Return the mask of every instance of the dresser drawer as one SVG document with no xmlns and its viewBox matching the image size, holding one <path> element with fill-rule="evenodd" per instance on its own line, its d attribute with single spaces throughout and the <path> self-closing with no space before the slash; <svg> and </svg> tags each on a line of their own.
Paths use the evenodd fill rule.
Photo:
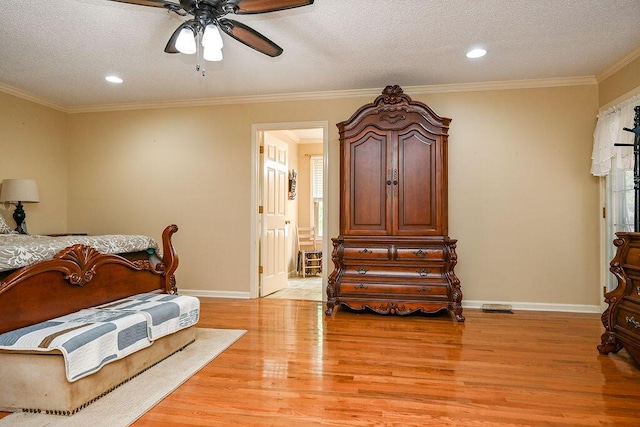
<svg viewBox="0 0 640 427">
<path fill-rule="evenodd" d="M 624 331 L 624 335 L 632 334 L 640 343 L 640 301 L 625 297 L 619 306 L 616 316 L 616 324 L 615 328 L 620 332 Z"/>
<path fill-rule="evenodd" d="M 390 251 L 389 247 L 343 247 L 343 259 L 377 260 L 390 260 Z"/>
<path fill-rule="evenodd" d="M 417 261 L 424 260 L 445 261 L 445 252 L 444 248 L 424 247 L 397 247 L 396 252 L 396 259 L 400 261 Z"/>
<path fill-rule="evenodd" d="M 440 278 L 444 277 L 444 266 L 424 266 L 384 265 L 372 264 L 364 265 L 361 263 L 345 263 L 343 276 L 366 277 L 378 277 L 399 278 L 422 279 Z"/>
<path fill-rule="evenodd" d="M 392 295 L 405 295 L 425 297 L 444 298 L 448 298 L 448 285 L 437 283 L 431 284 L 416 284 L 400 283 L 396 284 L 386 283 L 367 282 L 347 281 L 343 281 L 340 285 L 340 291 L 341 295 L 383 294 Z"/>
</svg>

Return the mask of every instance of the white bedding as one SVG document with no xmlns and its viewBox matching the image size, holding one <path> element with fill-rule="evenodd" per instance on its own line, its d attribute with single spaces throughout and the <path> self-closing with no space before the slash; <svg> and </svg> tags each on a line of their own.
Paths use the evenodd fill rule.
<svg viewBox="0 0 640 427">
<path fill-rule="evenodd" d="M 158 243 L 149 237 L 141 235 L 113 235 L 91 236 L 63 236 L 55 237 L 39 235 L 25 235 L 14 233 L 10 234 L 0 234 L 0 272 L 19 268 L 48 259 L 52 259 L 54 255 L 67 247 L 77 244 L 83 244 L 89 246 L 102 253 L 114 254 L 119 253 L 126 253 L 149 250 L 158 251 Z"/>
</svg>

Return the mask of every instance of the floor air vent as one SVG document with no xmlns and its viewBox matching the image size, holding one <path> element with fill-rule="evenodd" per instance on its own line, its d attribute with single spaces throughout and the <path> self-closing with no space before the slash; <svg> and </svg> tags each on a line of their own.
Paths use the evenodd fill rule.
<svg viewBox="0 0 640 427">
<path fill-rule="evenodd" d="M 484 304 L 481 306 L 482 312 L 487 313 L 498 313 L 513 314 L 512 307 L 510 304 Z"/>
</svg>

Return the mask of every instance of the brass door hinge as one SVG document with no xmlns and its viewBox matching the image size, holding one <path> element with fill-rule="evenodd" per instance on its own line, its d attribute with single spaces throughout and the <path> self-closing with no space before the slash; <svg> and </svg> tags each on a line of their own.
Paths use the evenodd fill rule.
<svg viewBox="0 0 640 427">
<path fill-rule="evenodd" d="M 262 214 L 263 212 L 263 208 L 264 210 L 263 206 L 259 206 L 258 209 L 259 212 L 257 213 Z"/>
<path fill-rule="evenodd" d="M 260 146 L 259 151 L 260 154 L 264 154 L 264 146 Z"/>
<path fill-rule="evenodd" d="M 263 274 L 263 267 L 261 266 L 258 267 L 258 272 L 259 274 Z"/>
<path fill-rule="evenodd" d="M 606 220 L 606 207 L 603 207 L 602 210 L 602 218 L 605 218 Z"/>
</svg>

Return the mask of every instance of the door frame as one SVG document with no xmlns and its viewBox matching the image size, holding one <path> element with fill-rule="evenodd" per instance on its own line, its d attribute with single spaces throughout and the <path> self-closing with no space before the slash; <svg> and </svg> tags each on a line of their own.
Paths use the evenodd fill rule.
<svg viewBox="0 0 640 427">
<path fill-rule="evenodd" d="M 607 177 L 599 177 L 599 200 L 603 213 L 600 217 L 599 226 L 600 230 L 600 277 L 598 283 L 598 295 L 600 295 L 600 307 L 602 312 L 608 308 L 608 304 L 605 302 L 604 293 L 614 289 L 609 289 L 609 275 L 611 274 L 609 270 L 611 259 L 609 259 L 609 246 L 613 240 L 609 233 L 609 217 L 612 213 L 611 201 L 607 189 L 608 182 Z"/>
<path fill-rule="evenodd" d="M 259 298 L 259 276 L 258 272 L 259 262 L 259 243 L 261 238 L 260 217 L 258 210 L 261 192 L 259 175 L 260 161 L 259 133 L 267 131 L 316 128 L 323 128 L 323 173 L 325 178 L 323 182 L 323 197 L 324 201 L 323 218 L 323 254 L 329 254 L 329 240 L 328 236 L 329 224 L 329 217 L 328 212 L 330 208 L 328 185 L 329 155 L 328 132 L 328 121 L 311 121 L 305 122 L 265 123 L 252 125 L 251 153 L 251 216 L 250 233 L 251 237 L 250 248 L 250 299 Z M 327 257 L 323 256 L 322 283 L 323 302 L 326 300 Z"/>
</svg>

